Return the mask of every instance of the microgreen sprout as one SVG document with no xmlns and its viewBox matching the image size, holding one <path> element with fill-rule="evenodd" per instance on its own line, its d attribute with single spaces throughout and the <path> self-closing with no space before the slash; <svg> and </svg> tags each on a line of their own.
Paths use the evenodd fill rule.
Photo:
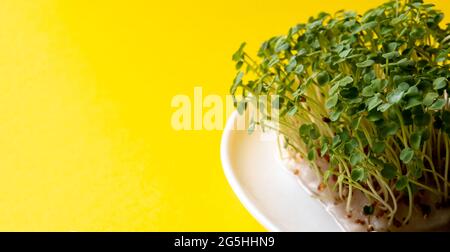
<svg viewBox="0 0 450 252">
<path fill-rule="evenodd" d="M 361 15 L 348 11 L 340 11 L 333 15 L 323 13 L 291 28 L 287 35 L 274 37 L 263 43 L 255 60 L 246 53 L 244 43 L 233 56 L 238 73 L 230 90 L 240 111 L 247 109 L 245 102 L 247 97 L 278 96 L 271 106 L 279 112 L 279 131 L 285 138 L 288 146 L 310 162 L 311 166 L 326 184 L 330 184 L 332 174 L 337 177 L 332 187 L 351 204 L 352 192 L 361 191 L 373 204 L 362 209 L 365 214 L 371 214 L 377 209 L 387 212 L 390 225 L 397 214 L 399 201 L 408 202 L 409 213 L 403 221 L 403 225 L 409 221 L 416 196 L 425 191 L 434 195 L 443 203 L 449 200 L 450 123 L 449 94 L 450 60 L 450 25 L 445 26 L 441 24 L 444 15 L 430 4 L 417 0 L 388 2 Z M 327 170 L 319 169 L 316 161 L 321 158 L 330 162 Z M 256 122 L 261 125 L 270 125 L 270 118 Z"/>
</svg>

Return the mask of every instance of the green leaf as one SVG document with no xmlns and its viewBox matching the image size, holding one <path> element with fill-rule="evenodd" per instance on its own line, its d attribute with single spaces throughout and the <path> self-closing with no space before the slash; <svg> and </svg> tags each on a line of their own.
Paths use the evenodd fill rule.
<svg viewBox="0 0 450 252">
<path fill-rule="evenodd" d="M 298 64 L 295 69 L 294 71 L 296 74 L 300 74 L 303 73 L 304 69 L 304 66 L 302 64 Z"/>
<path fill-rule="evenodd" d="M 375 92 L 379 92 L 383 90 L 386 86 L 388 82 L 387 80 L 376 79 L 376 80 L 371 81 L 371 85 L 373 88 Z"/>
<path fill-rule="evenodd" d="M 382 103 L 382 100 L 378 97 L 380 96 L 376 95 L 372 97 L 367 100 L 366 103 L 368 107 L 369 112 L 370 111 L 375 108 Z"/>
<path fill-rule="evenodd" d="M 399 129 L 399 125 L 394 121 L 389 121 L 385 123 L 384 123 L 381 128 L 381 132 L 380 132 L 382 136 L 388 136 L 395 135 Z"/>
<path fill-rule="evenodd" d="M 392 19 L 390 23 L 390 24 L 394 26 L 404 21 L 404 19 L 405 21 L 407 17 L 404 13 L 400 15 L 399 16 Z"/>
<path fill-rule="evenodd" d="M 396 174 L 396 170 L 394 166 L 390 164 L 385 164 L 383 167 L 382 172 L 381 170 L 381 175 L 385 178 L 389 180 L 395 178 Z"/>
<path fill-rule="evenodd" d="M 422 104 L 422 102 L 421 98 L 417 96 L 414 96 L 409 98 L 406 106 L 405 109 L 409 109 Z"/>
<path fill-rule="evenodd" d="M 412 86 L 412 88 L 411 86 L 405 94 L 405 96 L 415 96 L 420 95 L 420 91 L 419 90 L 416 86 Z"/>
<path fill-rule="evenodd" d="M 345 86 L 353 82 L 353 78 L 351 76 L 347 76 L 343 78 L 336 83 L 340 86 Z"/>
<path fill-rule="evenodd" d="M 247 101 L 244 99 L 240 101 L 237 106 L 237 110 L 240 115 L 242 115 L 246 109 L 247 107 Z"/>
<path fill-rule="evenodd" d="M 289 43 L 287 42 L 285 38 L 281 37 L 280 37 L 276 43 L 275 48 L 275 52 L 278 53 L 282 51 L 287 50 L 289 47 Z"/>
<path fill-rule="evenodd" d="M 337 121 L 342 113 L 342 110 L 334 110 L 336 111 L 332 111 L 329 118 L 330 118 L 330 120 L 334 122 Z"/>
<path fill-rule="evenodd" d="M 410 87 L 408 83 L 404 82 L 400 83 L 398 86 L 398 90 L 403 91 L 407 91 Z"/>
<path fill-rule="evenodd" d="M 397 49 L 400 44 L 401 43 L 394 42 L 392 42 L 388 44 L 388 50 L 389 52 L 393 52 L 393 51 L 397 50 Z"/>
<path fill-rule="evenodd" d="M 434 110 L 441 110 L 444 106 L 446 102 L 446 100 L 444 99 L 439 99 L 435 101 L 429 108 L 429 109 Z"/>
<path fill-rule="evenodd" d="M 241 71 L 239 71 L 234 80 L 234 84 L 235 86 L 239 85 L 242 81 L 242 79 L 244 75 L 245 74 Z"/>
<path fill-rule="evenodd" d="M 329 92 L 328 92 L 330 96 L 336 94 L 339 88 L 340 88 L 339 83 L 336 83 L 336 84 L 332 86 L 329 90 Z"/>
<path fill-rule="evenodd" d="M 298 109 L 298 107 L 296 106 L 292 106 L 287 113 L 288 116 L 293 116 L 297 113 Z"/>
<path fill-rule="evenodd" d="M 372 97 L 375 93 L 375 92 L 372 87 L 373 86 L 367 86 L 365 87 L 364 87 L 361 94 L 363 95 L 361 96 L 368 97 Z"/>
<path fill-rule="evenodd" d="M 376 61 L 370 60 L 366 60 L 366 61 L 358 63 L 355 65 L 359 68 L 363 68 L 372 66 L 375 62 Z"/>
<path fill-rule="evenodd" d="M 315 125 L 314 123 L 310 125 L 310 135 L 311 139 L 315 140 L 319 138 L 320 136 L 320 132 L 316 124 Z"/>
<path fill-rule="evenodd" d="M 423 175 L 423 171 L 424 167 L 423 160 L 417 159 L 416 158 L 416 163 L 415 161 L 411 168 L 411 173 L 414 178 L 418 179 L 422 177 Z"/>
<path fill-rule="evenodd" d="M 236 70 L 240 70 L 242 67 L 244 63 L 243 61 L 238 61 L 235 66 Z"/>
<path fill-rule="evenodd" d="M 373 152 L 379 154 L 384 152 L 385 148 L 385 143 L 383 142 L 377 142 L 373 144 L 372 150 Z"/>
<path fill-rule="evenodd" d="M 339 53 L 339 57 L 344 58 L 345 58 L 349 55 L 352 50 L 353 49 L 347 49 Z"/>
<path fill-rule="evenodd" d="M 437 55 L 436 58 L 436 62 L 442 62 L 446 61 L 448 57 L 450 47 L 449 49 L 440 51 Z"/>
<path fill-rule="evenodd" d="M 320 152 L 321 157 L 325 156 L 325 155 L 328 151 L 329 147 L 328 143 L 323 143 L 321 149 L 321 154 Z"/>
<path fill-rule="evenodd" d="M 390 60 L 399 56 L 399 53 L 397 51 L 393 51 L 393 52 L 386 53 L 381 56 L 384 58 Z"/>
<path fill-rule="evenodd" d="M 310 125 L 306 124 L 304 124 L 300 126 L 299 131 L 300 136 L 308 136 L 310 135 L 310 131 L 311 129 Z"/>
<path fill-rule="evenodd" d="M 344 146 L 344 149 L 345 153 L 349 155 L 349 156 L 355 152 L 356 150 L 354 149 L 358 148 L 359 144 L 357 140 L 355 138 L 351 138 L 350 141 L 346 142 Z"/>
<path fill-rule="evenodd" d="M 364 156 L 360 153 L 356 151 L 354 152 L 350 155 L 350 162 L 352 166 L 354 166 L 360 163 L 364 158 Z"/>
<path fill-rule="evenodd" d="M 411 134 L 410 138 L 410 142 L 413 149 L 418 150 L 420 149 L 420 147 L 422 136 L 421 132 L 415 132 Z"/>
<path fill-rule="evenodd" d="M 316 152 L 314 149 L 310 149 L 308 153 L 308 160 L 311 161 L 315 160 Z"/>
<path fill-rule="evenodd" d="M 403 149 L 400 154 L 400 160 L 404 162 L 403 163 L 407 164 L 408 163 L 413 159 L 414 155 L 414 151 L 410 148 L 406 147 L 408 148 Z"/>
<path fill-rule="evenodd" d="M 351 179 L 358 182 L 360 181 L 364 181 L 367 177 L 365 170 L 362 168 L 359 167 L 357 168 L 352 169 L 351 174 Z"/>
<path fill-rule="evenodd" d="M 361 26 L 361 30 L 366 30 L 371 29 L 377 26 L 378 22 L 377 21 L 373 21 L 371 22 L 365 23 Z"/>
<path fill-rule="evenodd" d="M 436 79 L 435 79 L 433 83 L 433 88 L 436 90 L 442 89 L 446 87 L 447 85 L 447 79 L 444 77 L 440 77 Z"/>
<path fill-rule="evenodd" d="M 341 139 L 340 135 L 335 135 L 332 140 L 332 147 L 334 148 L 340 144 L 341 143 Z"/>
<path fill-rule="evenodd" d="M 398 103 L 402 98 L 405 92 L 397 89 L 393 91 L 387 95 L 387 100 L 388 98 L 389 103 L 394 104 Z"/>
<path fill-rule="evenodd" d="M 369 111 L 369 112 L 367 116 L 367 120 L 373 122 L 379 121 L 379 120 L 383 118 L 383 113 L 380 112 L 376 110 L 373 110 Z"/>
<path fill-rule="evenodd" d="M 408 184 L 408 178 L 405 176 L 401 176 L 396 183 L 395 188 L 396 186 L 396 190 L 401 191 L 403 191 L 406 187 Z"/>
<path fill-rule="evenodd" d="M 244 43 L 241 44 L 238 50 L 234 53 L 232 57 L 233 61 L 237 61 L 235 62 L 241 61 L 241 60 L 243 56 L 243 52 L 244 48 L 246 45 L 245 41 Z"/>
<path fill-rule="evenodd" d="M 331 109 L 332 108 L 337 104 L 338 100 L 338 94 L 336 94 L 332 96 L 327 100 L 325 105 L 327 109 Z"/>
<path fill-rule="evenodd" d="M 423 104 L 426 106 L 431 106 L 429 105 L 433 104 L 434 100 L 440 96 L 436 93 L 434 92 L 430 92 L 426 94 L 423 100 Z"/>
<path fill-rule="evenodd" d="M 297 62 L 295 57 L 292 57 L 289 62 L 287 66 L 286 67 L 286 71 L 288 72 L 292 72 L 297 65 Z"/>
<path fill-rule="evenodd" d="M 377 109 L 378 111 L 383 112 L 387 111 L 393 104 L 389 103 L 387 103 L 380 105 Z"/>
<path fill-rule="evenodd" d="M 274 66 L 275 65 L 279 62 L 279 58 L 275 55 L 273 55 L 270 59 L 269 63 L 268 61 L 268 66 L 269 68 Z"/>
<path fill-rule="evenodd" d="M 317 80 L 318 84 L 322 86 L 328 82 L 329 82 L 329 76 L 328 72 L 324 71 L 322 72 L 320 72 L 317 76 Z"/>
</svg>

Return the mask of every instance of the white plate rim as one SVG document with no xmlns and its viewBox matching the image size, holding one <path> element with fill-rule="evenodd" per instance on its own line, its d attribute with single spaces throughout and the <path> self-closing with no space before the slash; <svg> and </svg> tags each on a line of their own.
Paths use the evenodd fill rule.
<svg viewBox="0 0 450 252">
<path fill-rule="evenodd" d="M 227 121 L 222 136 L 220 148 L 220 154 L 223 170 L 228 182 L 235 194 L 250 214 L 266 229 L 271 232 L 281 232 L 281 230 L 276 224 L 271 221 L 253 204 L 245 190 L 241 187 L 236 175 L 230 163 L 229 158 L 228 151 L 230 140 L 230 135 L 234 125 L 238 113 L 235 110 L 231 115 Z"/>
</svg>

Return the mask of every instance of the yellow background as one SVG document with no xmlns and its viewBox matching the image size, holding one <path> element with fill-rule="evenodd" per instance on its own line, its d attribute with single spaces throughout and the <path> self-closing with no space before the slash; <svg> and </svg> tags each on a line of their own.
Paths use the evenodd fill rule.
<svg viewBox="0 0 450 252">
<path fill-rule="evenodd" d="M 179 94 L 193 95 L 193 86 L 202 86 L 204 95 L 213 94 L 225 95 L 234 76 L 231 55 L 243 40 L 248 42 L 250 51 L 255 52 L 262 41 L 272 36 L 286 33 L 288 28 L 321 11 L 333 12 L 342 8 L 362 11 L 384 1 L 339 0 L 301 1 L 264 0 L 244 1 L 155 1 L 29 0 L 0 0 L 0 230 L 121 231 L 258 231 L 264 230 L 243 208 L 231 190 L 222 172 L 219 156 L 220 131 L 174 131 L 170 126 L 171 113 L 175 110 L 169 105 L 173 96 Z M 434 0 L 438 7 L 450 16 L 450 4 L 448 0 Z"/>
</svg>

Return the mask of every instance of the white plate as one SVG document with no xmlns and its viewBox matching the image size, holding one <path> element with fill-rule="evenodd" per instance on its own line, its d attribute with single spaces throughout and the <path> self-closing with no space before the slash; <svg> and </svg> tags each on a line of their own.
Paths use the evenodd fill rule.
<svg viewBox="0 0 450 252">
<path fill-rule="evenodd" d="M 244 206 L 262 225 L 270 231 L 342 231 L 335 221 L 318 200 L 313 198 L 298 184 L 297 179 L 284 168 L 278 154 L 276 139 L 258 130 L 249 136 L 247 131 L 232 129 L 235 122 L 241 118 L 235 112 L 230 118 L 223 133 L 221 145 L 221 156 L 223 168 L 230 185 Z"/>
</svg>

